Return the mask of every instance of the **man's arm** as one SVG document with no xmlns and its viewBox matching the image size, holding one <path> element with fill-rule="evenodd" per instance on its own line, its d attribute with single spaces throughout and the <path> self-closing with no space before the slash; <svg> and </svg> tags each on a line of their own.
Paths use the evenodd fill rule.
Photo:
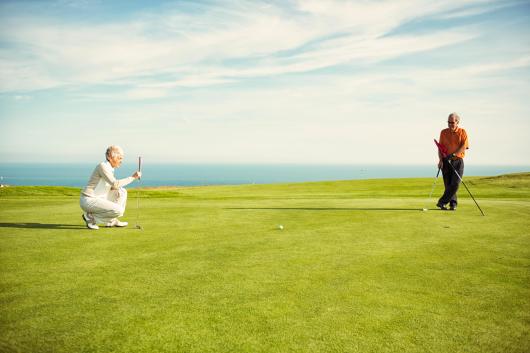
<svg viewBox="0 0 530 353">
<path fill-rule="evenodd" d="M 460 146 L 454 153 L 457 157 L 458 156 L 466 151 L 465 150 L 469 148 L 468 138 L 467 135 L 466 131 L 462 129 L 462 142 Z"/>
<path fill-rule="evenodd" d="M 465 144 L 463 144 L 453 153 L 456 155 L 458 155 L 464 152 L 467 148 Z"/>
</svg>

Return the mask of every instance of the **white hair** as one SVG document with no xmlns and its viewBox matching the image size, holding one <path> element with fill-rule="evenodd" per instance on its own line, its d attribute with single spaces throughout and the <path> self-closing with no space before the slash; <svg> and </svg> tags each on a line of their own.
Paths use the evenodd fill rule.
<svg viewBox="0 0 530 353">
<path fill-rule="evenodd" d="M 109 160 L 109 158 L 114 158 L 120 156 L 122 156 L 123 158 L 124 154 L 123 150 L 121 147 L 112 145 L 107 148 L 105 155 L 106 155 L 106 159 Z"/>
<path fill-rule="evenodd" d="M 448 118 L 449 118 L 453 117 L 458 124 L 460 121 L 460 116 L 456 113 L 454 112 L 450 114 Z"/>
</svg>

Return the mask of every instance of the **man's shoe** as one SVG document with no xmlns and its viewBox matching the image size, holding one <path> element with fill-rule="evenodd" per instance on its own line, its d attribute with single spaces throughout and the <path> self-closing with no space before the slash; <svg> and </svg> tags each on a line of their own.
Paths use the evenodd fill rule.
<svg viewBox="0 0 530 353">
<path fill-rule="evenodd" d="M 440 203 L 437 203 L 436 206 L 437 207 L 441 209 L 442 210 L 447 210 L 446 206 Z"/>
<path fill-rule="evenodd" d="M 128 224 L 128 222 L 122 222 L 117 219 L 113 219 L 113 220 L 107 223 L 106 226 L 107 227 L 126 227 Z"/>
<path fill-rule="evenodd" d="M 86 224 L 87 228 L 94 230 L 98 230 L 99 228 L 99 227 L 95 222 L 95 221 L 91 215 L 87 213 L 83 213 L 82 216 L 82 217 Z"/>
<path fill-rule="evenodd" d="M 450 206 L 449 210 L 454 211 L 456 211 L 457 205 L 455 204 L 450 204 Z"/>
</svg>

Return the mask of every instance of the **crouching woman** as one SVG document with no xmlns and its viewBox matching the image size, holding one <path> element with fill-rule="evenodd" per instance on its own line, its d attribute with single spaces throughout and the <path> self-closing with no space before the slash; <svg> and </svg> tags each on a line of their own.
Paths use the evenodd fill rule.
<svg viewBox="0 0 530 353">
<path fill-rule="evenodd" d="M 82 217 L 89 229 L 97 230 L 99 228 L 98 224 L 104 224 L 108 227 L 126 227 L 128 223 L 117 220 L 124 214 L 127 200 L 127 192 L 123 187 L 141 177 L 141 172 L 137 171 L 131 176 L 123 179 L 117 180 L 114 175 L 114 170 L 121 165 L 124 155 L 122 148 L 118 146 L 109 146 L 106 151 L 106 161 L 97 165 L 89 179 L 87 186 L 82 190 L 80 200 L 80 205 L 83 211 Z"/>
</svg>

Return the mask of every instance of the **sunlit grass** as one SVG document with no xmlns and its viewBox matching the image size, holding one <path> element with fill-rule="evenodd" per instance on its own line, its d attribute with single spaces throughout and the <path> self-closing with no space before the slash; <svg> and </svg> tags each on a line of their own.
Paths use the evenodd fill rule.
<svg viewBox="0 0 530 353">
<path fill-rule="evenodd" d="M 436 210 L 427 198 L 433 179 L 390 179 L 293 184 L 197 187 L 131 190 L 126 219 L 132 224 L 127 229 L 85 229 L 78 204 L 78 188 L 11 187 L 0 191 L 0 351 L 41 352 L 469 352 L 525 352 L 529 351 L 530 293 L 530 220 L 529 174 L 496 179 L 470 178 L 466 181 L 486 214 L 483 218 L 462 187 L 460 207 L 456 213 Z M 133 229 L 137 215 L 144 230 Z M 138 195 L 140 199 L 140 214 L 135 210 Z M 420 211 L 429 202 L 429 212 Z"/>
</svg>

